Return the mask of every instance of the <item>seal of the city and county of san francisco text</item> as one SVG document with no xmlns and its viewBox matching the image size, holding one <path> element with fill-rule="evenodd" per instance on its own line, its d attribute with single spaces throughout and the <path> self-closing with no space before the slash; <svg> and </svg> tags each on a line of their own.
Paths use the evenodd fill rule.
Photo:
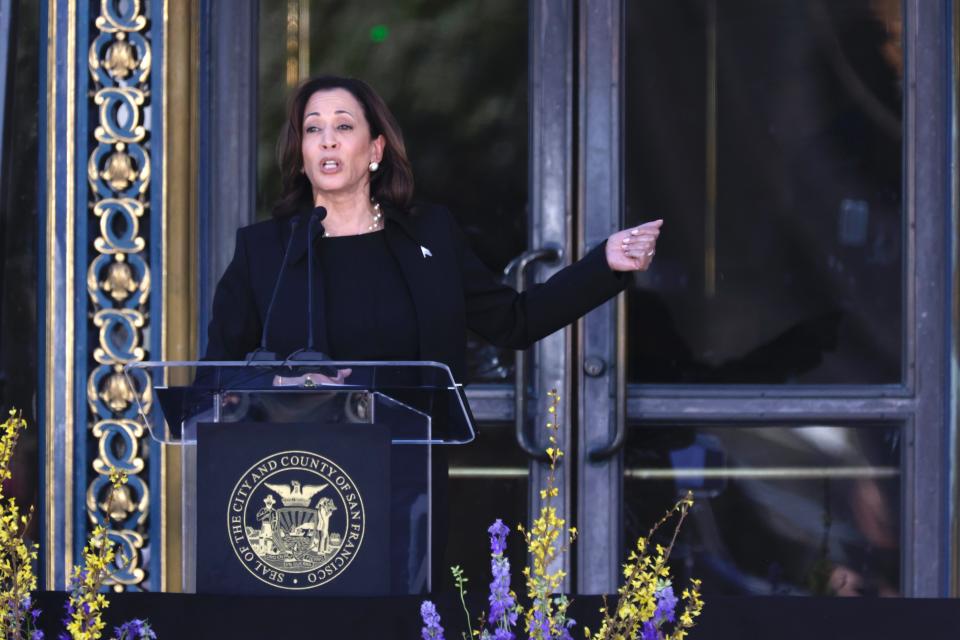
<svg viewBox="0 0 960 640">
<path fill-rule="evenodd" d="M 302 590 L 312 589 L 336 580 L 349 566 L 359 551 L 364 537 L 365 513 L 361 494 L 350 476 L 335 461 L 316 453 L 304 451 L 281 451 L 266 457 L 254 464 L 239 478 L 230 495 L 227 507 L 227 529 L 230 542 L 237 558 L 251 574 L 264 583 L 279 589 Z"/>
</svg>

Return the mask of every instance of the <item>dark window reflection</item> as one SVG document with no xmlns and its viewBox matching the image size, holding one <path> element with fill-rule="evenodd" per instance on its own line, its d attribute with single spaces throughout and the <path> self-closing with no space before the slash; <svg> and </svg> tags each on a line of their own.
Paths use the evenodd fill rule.
<svg viewBox="0 0 960 640">
<path fill-rule="evenodd" d="M 453 587 L 447 566 L 460 565 L 477 590 L 490 576 L 489 540 L 488 528 L 498 517 L 513 531 L 508 538 L 507 556 L 513 567 L 526 567 L 526 546 L 516 531 L 516 525 L 527 522 L 527 510 L 529 485 L 526 456 L 516 445 L 512 424 L 482 424 L 478 430 L 477 439 L 466 447 L 446 447 L 450 462 L 449 475 L 449 534 L 442 573 L 445 583 L 433 586 L 436 593 Z"/>
<path fill-rule="evenodd" d="M 7 121 L 3 123 L 0 229 L 0 403 L 4 412 L 13 406 L 21 410 L 30 427 L 21 435 L 12 464 L 13 479 L 10 491 L 25 512 L 27 505 L 38 505 L 39 461 L 38 445 L 41 427 L 37 422 L 37 331 L 44 328 L 37 326 L 37 241 L 38 91 L 39 3 L 20 1 L 13 4 L 10 41 L 1 45 L 7 47 L 10 61 L 5 90 Z M 36 539 L 39 518 L 34 516 L 28 536 Z"/>
<path fill-rule="evenodd" d="M 703 578 L 704 592 L 725 595 L 898 595 L 900 591 L 901 508 L 900 431 L 896 426 L 750 426 L 699 426 L 639 427 L 631 430 L 625 456 L 624 505 L 628 545 L 647 530 L 679 496 L 692 489 L 696 503 L 682 529 L 673 556 L 675 575 Z"/>
<path fill-rule="evenodd" d="M 652 270 L 639 278 L 629 297 L 630 381 L 657 383 L 897 383 L 902 379 L 902 261 L 903 233 L 901 173 L 902 26 L 900 0 L 676 0 L 627 2 L 626 217 L 630 224 L 663 216 L 666 225 Z"/>
<path fill-rule="evenodd" d="M 511 0 L 405 0 L 388 3 L 372 0 L 333 3 L 316 0 L 265 0 L 260 3 L 260 62 L 258 114 L 258 215 L 266 217 L 279 192 L 279 175 L 274 154 L 277 136 L 285 114 L 287 96 L 299 77 L 322 74 L 348 75 L 365 79 L 379 92 L 399 120 L 415 173 L 417 199 L 447 205 L 463 226 L 482 260 L 498 272 L 526 247 L 527 162 L 527 11 Z M 468 382 L 493 382 L 512 377 L 513 353 L 487 347 L 480 340 L 470 339 Z"/>
</svg>

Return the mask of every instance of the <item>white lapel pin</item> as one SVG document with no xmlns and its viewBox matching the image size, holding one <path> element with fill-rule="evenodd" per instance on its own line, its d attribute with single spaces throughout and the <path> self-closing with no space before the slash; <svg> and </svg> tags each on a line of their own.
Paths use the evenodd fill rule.
<svg viewBox="0 0 960 640">
<path fill-rule="evenodd" d="M 420 247 L 422 254 L 423 258 L 432 257 L 432 252 L 427 248 L 421 245 Z"/>
</svg>

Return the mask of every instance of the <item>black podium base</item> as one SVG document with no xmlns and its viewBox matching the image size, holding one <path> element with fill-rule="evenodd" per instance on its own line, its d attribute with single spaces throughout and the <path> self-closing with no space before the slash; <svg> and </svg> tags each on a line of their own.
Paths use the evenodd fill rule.
<svg viewBox="0 0 960 640">
<path fill-rule="evenodd" d="M 110 595 L 111 604 L 105 616 L 110 633 L 115 625 L 132 618 L 147 618 L 161 639 L 220 638 L 244 639 L 285 638 L 358 638 L 415 640 L 420 637 L 419 598 L 413 596 L 389 598 L 300 598 L 126 593 Z M 845 640 L 893 638 L 955 639 L 960 628 L 960 601 L 941 599 L 813 598 L 787 597 L 707 597 L 704 612 L 690 636 L 691 640 L 730 640 L 749 639 L 806 640 L 810 638 Z M 39 593 L 37 602 L 43 611 L 41 621 L 48 638 L 58 637 L 66 594 L 56 592 Z M 436 598 L 448 639 L 459 638 L 464 624 L 464 613 L 452 593 Z M 573 637 L 582 638 L 582 623 L 596 627 L 600 597 L 575 597 L 570 613 L 580 623 Z M 484 597 L 479 588 L 471 596 Z M 485 602 L 477 600 L 476 612 Z"/>
</svg>

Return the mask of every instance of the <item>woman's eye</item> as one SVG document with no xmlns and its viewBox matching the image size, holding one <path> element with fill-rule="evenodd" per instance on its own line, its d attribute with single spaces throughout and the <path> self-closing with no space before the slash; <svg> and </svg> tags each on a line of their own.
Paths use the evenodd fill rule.
<svg viewBox="0 0 960 640">
<path fill-rule="evenodd" d="M 319 128 L 311 125 L 312 126 L 307 126 L 305 132 L 308 133 L 315 133 L 319 131 Z"/>
<path fill-rule="evenodd" d="M 344 130 L 342 131 L 352 130 L 353 126 L 345 123 L 338 126 L 338 130 Z"/>
</svg>

